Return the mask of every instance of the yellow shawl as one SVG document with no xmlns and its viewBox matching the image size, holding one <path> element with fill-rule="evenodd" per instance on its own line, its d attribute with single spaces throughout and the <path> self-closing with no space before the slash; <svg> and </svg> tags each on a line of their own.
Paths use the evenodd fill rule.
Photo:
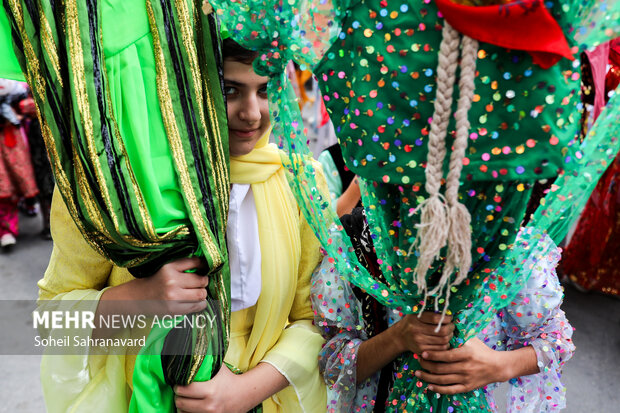
<svg viewBox="0 0 620 413">
<path fill-rule="evenodd" d="M 232 313 L 231 337 L 240 336 L 234 331 L 248 324 L 248 317 L 252 317 L 250 331 L 242 338 L 233 338 L 225 360 L 245 372 L 261 362 L 270 363 L 292 384 L 263 403 L 264 412 L 324 412 L 326 407 L 326 388 L 319 374 L 317 358 L 323 343 L 321 336 L 312 324 L 313 316 L 309 295 L 311 274 L 320 260 L 319 242 L 301 214 L 288 185 L 277 146 L 267 144 L 269 132 L 257 144 L 253 151 L 247 155 L 231 158 L 231 183 L 251 184 L 256 207 L 261 251 L 262 279 L 262 291 L 255 307 Z"/>
</svg>

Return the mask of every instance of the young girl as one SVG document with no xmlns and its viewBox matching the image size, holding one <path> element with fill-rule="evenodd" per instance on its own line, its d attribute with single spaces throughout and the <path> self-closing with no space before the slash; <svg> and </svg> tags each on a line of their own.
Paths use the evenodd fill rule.
<svg viewBox="0 0 620 413">
<path fill-rule="evenodd" d="M 289 189 L 278 149 L 267 143 L 270 131 L 266 85 L 268 79 L 253 73 L 252 61 L 257 56 L 229 41 L 224 44 L 224 73 L 228 112 L 232 183 L 227 234 L 230 255 L 232 310 L 230 344 L 225 360 L 243 373 L 235 375 L 224 365 L 212 380 L 175 387 L 175 404 L 179 412 L 245 412 L 262 403 L 263 412 L 325 411 L 325 392 L 315 360 L 324 340 L 312 325 L 313 315 L 309 298 L 311 273 L 320 260 L 319 243 L 303 218 Z M 39 283 L 41 299 L 53 299 L 62 294 L 90 294 L 98 302 L 97 313 L 102 314 L 113 311 L 119 300 L 167 299 L 185 302 L 185 313 L 200 309 L 205 297 L 206 278 L 184 272 L 201 265 L 197 258 L 179 260 L 165 265 L 153 276 L 135 280 L 127 270 L 113 266 L 85 244 L 59 197 L 55 196 L 52 208 L 52 232 L 55 242 L 50 264 L 44 278 Z M 112 383 L 106 371 L 114 359 L 110 355 L 106 361 L 94 363 L 91 359 L 82 368 L 86 378 L 76 385 L 74 376 L 71 389 L 64 389 L 83 401 L 87 392 L 102 393 L 96 386 L 131 387 L 134 357 L 116 357 L 115 362 L 124 365 L 124 376 Z M 46 401 L 60 398 L 55 392 L 64 390 L 62 382 L 43 379 Z M 59 376 L 51 362 L 44 359 L 43 372 Z M 71 402 L 66 401 L 60 406 L 48 406 L 48 411 L 66 411 Z"/>
<path fill-rule="evenodd" d="M 255 74 L 251 63 L 257 56 L 229 40 L 223 45 L 225 94 L 227 100 L 231 162 L 231 198 L 227 233 L 229 246 L 233 294 L 232 299 L 231 340 L 226 360 L 246 373 L 235 376 L 224 366 L 215 378 L 207 382 L 196 382 L 176 389 L 178 410 L 184 412 L 220 411 L 225 412 L 246 411 L 263 401 L 263 412 L 324 411 L 325 389 L 320 380 L 316 358 L 323 341 L 312 324 L 313 315 L 310 303 L 310 275 L 320 260 L 319 243 L 298 209 L 289 189 L 279 152 L 274 145 L 268 145 L 270 127 L 266 90 L 267 78 Z"/>
<path fill-rule="evenodd" d="M 409 351 L 419 355 L 422 369 L 415 374 L 430 385 L 431 390 L 441 394 L 461 393 L 483 387 L 491 410 L 496 410 L 492 383 L 511 381 L 507 399 L 508 411 L 545 412 L 557 411 L 565 406 L 564 388 L 560 380 L 562 366 L 572 355 L 574 348 L 571 340 L 572 329 L 560 307 L 564 295 L 554 270 L 560 258 L 560 251 L 548 237 L 540 241 L 546 254 L 535 265 L 535 270 L 526 284 L 509 306 L 498 311 L 492 321 L 480 334 L 458 349 L 448 349 L 454 326 L 448 317 L 438 331 L 434 331 L 441 315 L 425 311 L 419 319 L 416 315 L 403 315 L 383 307 L 367 294 L 340 277 L 327 259 L 313 276 L 312 296 L 316 324 L 322 331 L 327 341 L 319 357 L 320 368 L 328 388 L 328 412 L 384 411 L 395 369 L 394 364 L 402 353 Z M 343 217 L 342 222 L 351 239 L 360 262 L 367 267 L 373 276 L 381 279 L 367 222 L 360 207 Z"/>
</svg>

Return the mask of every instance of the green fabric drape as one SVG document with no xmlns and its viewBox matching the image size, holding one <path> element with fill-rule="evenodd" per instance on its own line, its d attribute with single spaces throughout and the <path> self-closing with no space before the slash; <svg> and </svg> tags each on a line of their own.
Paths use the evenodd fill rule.
<svg viewBox="0 0 620 413">
<path fill-rule="evenodd" d="M 187 384 L 194 379 L 200 365 L 205 377 L 219 368 L 228 342 L 230 287 L 225 236 L 229 192 L 226 112 L 220 87 L 218 26 L 214 16 L 201 13 L 202 2 L 195 0 L 163 1 L 119 0 L 65 1 L 3 0 L 0 19 L 1 60 L 0 71 L 1 76 L 17 76 L 15 61 L 31 87 L 56 182 L 71 215 L 89 244 L 116 265 L 129 268 L 135 277 L 150 276 L 164 264 L 177 258 L 199 254 L 207 263 L 209 299 L 216 304 L 208 306 L 207 315 L 220 321 L 213 331 L 202 329 L 183 329 L 185 348 L 180 352 L 181 362 L 163 366 L 163 382 Z M 211 340 L 207 347 L 217 349 L 211 356 L 190 353 L 200 338 Z"/>
</svg>

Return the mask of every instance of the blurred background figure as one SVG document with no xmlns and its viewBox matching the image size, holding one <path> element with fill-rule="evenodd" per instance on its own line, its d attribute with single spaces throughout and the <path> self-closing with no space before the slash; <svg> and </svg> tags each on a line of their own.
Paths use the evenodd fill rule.
<svg viewBox="0 0 620 413">
<path fill-rule="evenodd" d="M 39 190 L 38 200 L 43 223 L 43 228 L 40 235 L 44 239 L 51 240 L 50 227 L 50 212 L 52 196 L 55 183 L 41 130 L 40 122 L 36 114 L 36 110 L 34 101 L 30 96 L 20 102 L 19 107 L 21 112 L 24 116 L 22 123 L 27 136 L 30 150 L 31 159 L 37 186 Z"/>
<path fill-rule="evenodd" d="M 589 200 L 572 235 L 568 240 L 561 264 L 562 271 L 572 284 L 581 290 L 601 292 L 620 297 L 620 222 L 620 154 L 609 167 L 598 183 Z M 582 93 L 585 108 L 582 124 L 582 139 L 587 139 L 587 133 L 616 88 L 620 83 L 620 37 L 600 46 L 591 52 L 586 52 L 582 62 L 584 69 Z"/>
<path fill-rule="evenodd" d="M 341 217 L 346 214 L 350 214 L 354 208 L 361 206 L 361 193 L 357 178 L 353 172 L 348 169 L 344 161 L 341 149 L 339 144 L 335 143 L 322 151 L 317 160 L 322 164 L 324 174 L 327 180 L 328 187 L 332 201 L 332 205 L 336 210 L 338 216 Z"/>
<path fill-rule="evenodd" d="M 23 197 L 28 205 L 34 205 L 38 190 L 35 180 L 26 138 L 22 126 L 22 117 L 18 112 L 19 102 L 27 97 L 27 86 L 23 83 L 4 79 L 0 79 L 0 246 L 4 252 L 9 250 L 15 245 L 18 232 L 18 201 Z"/>
</svg>

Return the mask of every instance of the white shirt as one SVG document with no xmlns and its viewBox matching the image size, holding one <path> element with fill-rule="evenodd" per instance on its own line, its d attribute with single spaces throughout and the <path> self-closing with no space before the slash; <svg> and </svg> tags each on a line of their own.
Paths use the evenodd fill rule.
<svg viewBox="0 0 620 413">
<path fill-rule="evenodd" d="M 250 184 L 233 184 L 231 189 L 227 229 L 227 240 L 231 278 L 231 311 L 238 311 L 255 305 L 261 292 L 261 255 L 256 207 Z"/>
</svg>

